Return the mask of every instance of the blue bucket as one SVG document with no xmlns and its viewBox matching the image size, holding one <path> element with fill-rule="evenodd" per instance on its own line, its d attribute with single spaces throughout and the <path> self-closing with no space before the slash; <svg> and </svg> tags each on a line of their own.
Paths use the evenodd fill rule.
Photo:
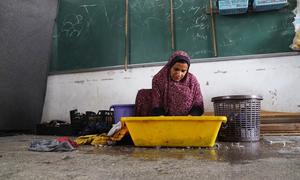
<svg viewBox="0 0 300 180">
<path fill-rule="evenodd" d="M 114 123 L 118 123 L 120 121 L 121 117 L 127 117 L 134 116 L 135 114 L 135 104 L 115 104 L 110 107 L 110 111 L 112 108 L 114 112 Z"/>
</svg>

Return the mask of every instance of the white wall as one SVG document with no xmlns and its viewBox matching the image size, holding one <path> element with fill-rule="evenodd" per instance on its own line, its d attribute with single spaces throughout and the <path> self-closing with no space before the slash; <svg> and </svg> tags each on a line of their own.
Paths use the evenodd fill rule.
<svg viewBox="0 0 300 180">
<path fill-rule="evenodd" d="M 192 63 L 190 70 L 198 79 L 200 83 L 205 102 L 205 111 L 213 111 L 213 104 L 210 99 L 215 96 L 232 95 L 261 95 L 264 99 L 262 102 L 262 110 L 288 112 L 300 112 L 300 55 L 296 56 L 288 56 L 284 57 L 255 59 L 227 61 L 198 63 Z M 103 110 L 108 110 L 111 104 L 133 104 L 138 90 L 142 88 L 151 88 L 151 79 L 161 68 L 161 66 L 154 67 L 134 68 L 127 71 L 121 70 L 116 70 L 60 75 L 52 75 L 48 77 L 48 84 L 42 120 L 44 122 L 57 119 L 69 121 L 69 111 L 76 108 L 79 112 Z"/>
</svg>

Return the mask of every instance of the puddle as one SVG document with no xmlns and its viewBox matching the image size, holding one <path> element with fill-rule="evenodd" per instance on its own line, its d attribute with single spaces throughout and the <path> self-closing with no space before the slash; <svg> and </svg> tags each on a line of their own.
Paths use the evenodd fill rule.
<svg viewBox="0 0 300 180">
<path fill-rule="evenodd" d="M 300 137 L 298 142 L 290 139 L 286 140 L 282 139 L 262 140 L 258 142 L 242 142 L 238 143 L 232 142 L 218 142 L 214 148 L 176 148 L 154 147 L 145 148 L 147 147 L 121 146 L 102 146 L 98 147 L 88 146 L 84 146 L 80 147 L 79 152 L 87 154 L 104 154 L 114 156 L 126 156 L 145 160 L 150 161 L 161 159 L 187 159 L 191 158 L 201 160 L 223 162 L 228 162 L 234 164 L 243 164 L 248 163 L 254 160 L 275 157 L 279 157 L 290 158 L 295 156 L 300 157 Z"/>
</svg>

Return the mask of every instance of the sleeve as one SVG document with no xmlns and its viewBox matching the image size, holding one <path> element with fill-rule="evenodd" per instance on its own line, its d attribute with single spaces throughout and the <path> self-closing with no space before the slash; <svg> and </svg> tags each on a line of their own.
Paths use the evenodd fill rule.
<svg viewBox="0 0 300 180">
<path fill-rule="evenodd" d="M 166 115 L 165 110 L 162 108 L 158 108 L 160 107 L 156 108 L 153 108 L 151 114 L 153 116 L 157 116 Z"/>
<path fill-rule="evenodd" d="M 152 109 L 157 108 L 162 108 L 163 106 L 162 101 L 163 103 L 162 97 L 163 99 L 163 95 L 162 95 L 158 85 L 157 79 L 155 77 L 155 75 L 152 81 Z"/>
<path fill-rule="evenodd" d="M 164 97 L 163 92 L 164 91 L 159 88 L 159 83 L 155 75 L 152 81 L 152 106 L 151 115 L 155 116 L 166 115 L 166 113 L 163 104 L 163 99 Z"/>
<path fill-rule="evenodd" d="M 202 115 L 204 112 L 204 106 L 202 93 L 200 87 L 200 85 L 195 76 L 193 76 L 194 91 L 193 104 L 192 109 L 191 107 L 190 114 L 193 115 Z"/>
<path fill-rule="evenodd" d="M 196 116 L 200 116 L 204 113 L 204 109 L 203 106 L 193 106 L 189 113 L 189 115 Z"/>
</svg>

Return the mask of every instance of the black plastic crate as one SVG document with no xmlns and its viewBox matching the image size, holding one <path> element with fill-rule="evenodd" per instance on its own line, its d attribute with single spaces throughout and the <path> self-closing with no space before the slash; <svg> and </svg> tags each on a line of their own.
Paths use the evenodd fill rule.
<svg viewBox="0 0 300 180">
<path fill-rule="evenodd" d="M 78 113 L 76 109 L 71 111 L 70 112 L 71 123 L 73 130 L 74 134 L 80 135 L 95 134 L 107 133 L 112 127 L 113 121 L 114 123 L 113 115 L 113 111 L 101 110 L 100 110 L 96 113 L 91 111 L 87 111 L 85 112 L 87 113 L 83 114 Z"/>
</svg>

